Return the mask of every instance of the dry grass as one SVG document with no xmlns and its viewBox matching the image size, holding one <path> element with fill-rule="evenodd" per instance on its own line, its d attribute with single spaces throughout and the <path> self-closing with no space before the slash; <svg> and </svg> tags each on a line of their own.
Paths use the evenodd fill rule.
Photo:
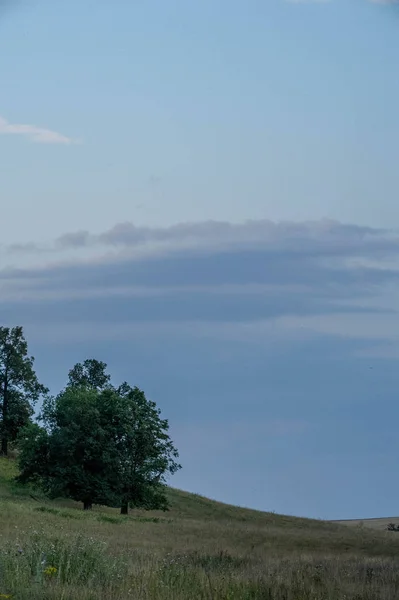
<svg viewBox="0 0 399 600">
<path fill-rule="evenodd" d="M 336 523 L 342 524 L 353 527 L 363 527 L 371 528 L 382 531 L 386 530 L 388 525 L 392 523 L 399 526 L 399 517 L 386 517 L 384 518 L 371 518 L 362 520 L 360 519 L 345 520 L 341 521 L 336 521 Z"/>
<path fill-rule="evenodd" d="M 16 468 L 13 460 L 0 459 L 0 594 L 10 595 L 17 600 L 90 600 L 95 599 L 176 600 L 191 599 L 224 600 L 397 600 L 399 596 L 399 534 L 378 531 L 364 527 L 350 527 L 340 524 L 287 517 L 232 507 L 176 490 L 170 490 L 171 510 L 167 513 L 146 513 L 137 511 L 126 517 L 119 516 L 117 510 L 96 508 L 89 514 L 83 512 L 80 506 L 70 502 L 50 502 L 41 497 L 36 501 L 30 497 L 30 490 L 12 483 Z"/>
</svg>

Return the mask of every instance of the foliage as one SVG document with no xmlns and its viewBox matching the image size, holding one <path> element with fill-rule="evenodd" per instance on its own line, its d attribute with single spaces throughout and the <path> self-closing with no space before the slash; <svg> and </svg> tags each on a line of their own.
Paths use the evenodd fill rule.
<svg viewBox="0 0 399 600">
<path fill-rule="evenodd" d="M 166 509 L 165 476 L 176 472 L 180 468 L 175 459 L 179 456 L 168 435 L 168 422 L 161 419 L 159 410 L 154 403 L 146 399 L 144 392 L 125 383 L 115 389 L 109 382 L 105 364 L 92 360 L 75 366 L 71 371 L 68 386 L 56 397 L 46 397 L 41 414 L 42 428 L 35 424 L 24 428 L 19 438 L 20 454 L 19 460 L 20 472 L 18 481 L 22 483 L 32 482 L 39 487 L 51 498 L 64 497 L 83 502 L 87 510 L 94 504 L 118 507 L 126 514 L 128 506 L 149 509 Z"/>
<path fill-rule="evenodd" d="M 9 442 L 15 441 L 22 427 L 29 423 L 33 414 L 33 406 L 40 397 L 48 393 L 48 389 L 39 383 L 33 367 L 34 363 L 34 358 L 28 355 L 28 347 L 24 336 L 22 327 L 18 326 L 14 328 L 0 327 L 0 424 L 1 454 L 7 455 Z"/>
<path fill-rule="evenodd" d="M 19 460 L 20 475 L 17 479 L 17 483 L 23 483 L 30 482 L 44 489 L 49 492 L 47 485 L 50 473 L 49 455 L 50 439 L 47 431 L 36 423 L 30 423 L 21 430 L 18 440 L 20 449 Z"/>
<path fill-rule="evenodd" d="M 21 472 L 18 481 L 23 483 L 32 482 L 42 488 L 51 498 L 64 497 L 83 502 L 86 508 L 91 508 L 91 504 L 115 505 L 118 499 L 112 487 L 114 476 L 112 460 L 114 456 L 109 433 L 110 425 L 106 420 L 108 415 L 101 411 L 101 393 L 93 389 L 78 388 L 67 388 L 55 398 L 47 398 L 42 411 L 44 427 L 32 426 L 25 429 L 22 433 L 19 441 L 20 449 L 19 463 Z M 43 457 L 43 461 L 37 460 L 37 456 Z"/>
<path fill-rule="evenodd" d="M 142 507 L 148 510 L 156 508 L 166 510 L 168 505 L 164 490 L 165 474 L 173 474 L 182 467 L 176 462 L 178 453 L 168 435 L 169 424 L 167 420 L 161 419 L 160 412 L 155 403 L 147 399 L 143 391 L 136 387 L 132 388 L 125 382 L 117 389 L 120 411 L 119 416 L 121 428 L 116 431 L 116 438 L 118 461 L 116 469 L 122 512 L 126 513 L 128 505 L 132 508 Z"/>
<path fill-rule="evenodd" d="M 78 363 L 68 372 L 68 387 L 78 387 L 91 388 L 99 390 L 103 390 L 110 386 L 110 375 L 106 373 L 107 364 L 103 362 L 93 359 L 87 359 L 82 363 Z"/>
</svg>

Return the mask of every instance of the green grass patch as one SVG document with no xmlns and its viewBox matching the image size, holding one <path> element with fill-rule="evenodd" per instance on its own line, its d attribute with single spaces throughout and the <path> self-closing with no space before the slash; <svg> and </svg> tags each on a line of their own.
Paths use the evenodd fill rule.
<svg viewBox="0 0 399 600">
<path fill-rule="evenodd" d="M 59 509 L 52 506 L 45 506 L 41 505 L 33 508 L 34 511 L 53 515 L 66 519 L 80 519 L 81 515 L 77 514 L 75 511 Z"/>
<path fill-rule="evenodd" d="M 83 511 L 81 505 L 67 500 L 49 501 L 28 487 L 17 486 L 13 481 L 17 473 L 15 461 L 0 459 L 0 599 L 10 595 L 15 600 L 122 600 L 132 598 L 136 600 L 394 600 L 399 597 L 399 537 L 396 533 L 290 517 L 233 507 L 174 489 L 168 491 L 172 507 L 168 513 L 133 510 L 128 516 L 120 515 L 117 509 L 94 506 L 92 511 Z"/>
</svg>

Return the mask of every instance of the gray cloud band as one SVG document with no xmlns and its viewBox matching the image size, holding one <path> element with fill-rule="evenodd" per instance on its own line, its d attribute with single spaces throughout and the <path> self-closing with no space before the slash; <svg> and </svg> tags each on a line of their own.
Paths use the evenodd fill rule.
<svg viewBox="0 0 399 600">
<path fill-rule="evenodd" d="M 87 328 L 90 322 L 113 331 L 134 328 L 160 331 L 167 324 L 175 323 L 200 333 L 199 327 L 214 332 L 218 329 L 228 336 L 226 327 L 234 325 L 241 334 L 257 335 L 260 323 L 275 322 L 294 328 L 307 323 L 322 331 L 349 331 L 359 319 L 373 324 L 373 336 L 377 329 L 376 323 L 384 319 L 382 330 L 388 331 L 391 315 L 395 311 L 399 270 L 399 235 L 393 232 L 327 221 L 303 223 L 275 223 L 262 221 L 236 225 L 225 223 L 182 224 L 164 229 L 138 228 L 130 224 L 118 225 L 100 235 L 67 234 L 46 248 L 35 245 L 5 249 L 3 256 L 31 254 L 33 247 L 43 261 L 41 266 L 33 268 L 6 268 L 0 271 L 0 311 L 3 321 L 36 324 L 44 321 L 49 327 L 62 324 L 64 328 Z M 97 251 L 88 261 L 81 258 L 88 247 Z M 64 263 L 58 258 L 72 249 L 76 254 Z M 367 330 L 357 323 L 357 336 L 362 328 L 367 336 Z M 114 247 L 115 253 L 106 252 Z"/>
</svg>

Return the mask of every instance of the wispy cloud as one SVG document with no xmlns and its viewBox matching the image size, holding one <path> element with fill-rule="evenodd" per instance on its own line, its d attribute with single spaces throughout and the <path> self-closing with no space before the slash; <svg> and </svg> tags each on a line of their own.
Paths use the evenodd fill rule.
<svg viewBox="0 0 399 600">
<path fill-rule="evenodd" d="M 65 336 L 115 336 L 148 335 L 152 332 L 188 331 L 202 337 L 209 335 L 243 340 L 273 338 L 278 334 L 281 339 L 317 335 L 347 337 L 363 341 L 393 339 L 399 342 L 399 327 L 395 318 L 399 293 L 399 232 L 343 224 L 334 221 L 292 222 L 251 221 L 240 225 L 223 222 L 184 223 L 164 228 L 146 228 L 127 223 L 118 225 L 97 236 L 83 231 L 66 234 L 46 246 L 33 244 L 3 249 L 2 258 L 8 261 L 0 272 L 1 311 L 4 316 L 16 314 L 25 322 L 37 322 L 45 313 L 47 326 L 54 332 L 57 324 Z"/>
<path fill-rule="evenodd" d="M 137 226 L 131 222 L 119 223 L 98 235 L 82 230 L 66 233 L 48 244 L 30 242 L 13 245 L 7 248 L 8 253 L 20 256 L 38 254 L 40 260 L 48 252 L 51 256 L 74 253 L 82 259 L 86 256 L 101 257 L 104 251 L 113 256 L 123 254 L 130 257 L 148 255 L 163 255 L 190 249 L 208 251 L 231 249 L 263 248 L 272 251 L 290 250 L 304 254 L 313 253 L 318 250 L 325 255 L 343 254 L 360 251 L 362 253 L 372 248 L 372 256 L 380 249 L 397 251 L 399 246 L 399 233 L 347 224 L 328 219 L 316 221 L 292 222 L 275 222 L 265 219 L 235 224 L 222 221 L 184 222 L 167 227 L 155 227 Z"/>
<path fill-rule="evenodd" d="M 13 124 L 9 122 L 4 118 L 0 116 L 0 135 L 16 135 L 25 136 L 35 143 L 52 144 L 59 144 L 68 145 L 76 142 L 75 140 L 58 132 L 45 128 L 27 124 Z"/>
</svg>

